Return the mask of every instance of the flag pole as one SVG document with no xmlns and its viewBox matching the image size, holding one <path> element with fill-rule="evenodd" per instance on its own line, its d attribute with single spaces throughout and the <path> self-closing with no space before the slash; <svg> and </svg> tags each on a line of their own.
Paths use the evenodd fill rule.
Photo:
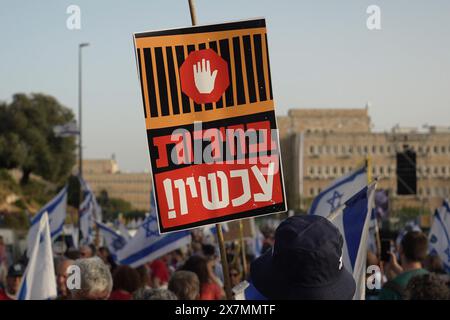
<svg viewBox="0 0 450 320">
<path fill-rule="evenodd" d="M 224 282 L 224 286 L 227 300 L 232 300 L 231 282 L 230 277 L 228 264 L 223 235 L 222 229 L 220 224 L 216 224 L 216 228 L 218 239 L 222 265 L 223 270 Z"/>
<path fill-rule="evenodd" d="M 218 239 L 222 265 L 223 269 L 224 277 L 224 284 L 226 296 L 227 300 L 231 300 L 232 298 L 231 284 L 228 265 L 225 248 L 224 239 L 222 231 L 220 224 L 216 224 L 216 228 Z M 195 4 L 194 0 L 188 0 L 191 20 L 193 26 L 197 25 L 197 20 Z"/>
<path fill-rule="evenodd" d="M 246 279 L 247 277 L 247 270 L 246 251 L 245 243 L 244 239 L 243 224 L 242 220 L 239 220 L 239 233 L 241 250 L 241 255 L 243 271 L 243 278 Z"/>
</svg>

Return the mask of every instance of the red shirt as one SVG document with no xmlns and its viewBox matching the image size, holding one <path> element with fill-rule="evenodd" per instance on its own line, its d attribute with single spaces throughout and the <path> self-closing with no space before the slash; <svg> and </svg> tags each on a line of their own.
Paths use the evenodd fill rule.
<svg viewBox="0 0 450 320">
<path fill-rule="evenodd" d="M 133 295 L 128 292 L 123 290 L 115 290 L 113 291 L 112 291 L 109 297 L 109 300 L 131 300 Z"/>
<path fill-rule="evenodd" d="M 169 280 L 169 271 L 167 266 L 165 262 L 160 259 L 157 259 L 150 264 L 151 274 L 153 278 L 159 278 L 160 282 L 163 283 L 167 283 Z"/>
<path fill-rule="evenodd" d="M 201 289 L 200 300 L 220 300 L 222 297 L 222 290 L 219 285 L 215 282 L 210 282 L 202 284 Z"/>
<path fill-rule="evenodd" d="M 9 296 L 6 294 L 5 290 L 1 289 L 0 290 L 0 301 L 11 300 L 15 300 L 13 299 Z"/>
</svg>

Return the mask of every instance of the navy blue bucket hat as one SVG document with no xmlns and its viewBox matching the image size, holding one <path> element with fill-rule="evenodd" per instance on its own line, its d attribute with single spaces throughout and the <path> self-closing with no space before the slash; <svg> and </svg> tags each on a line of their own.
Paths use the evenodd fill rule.
<svg viewBox="0 0 450 320">
<path fill-rule="evenodd" d="M 277 229 L 275 235 L 275 243 L 273 249 L 268 251 L 253 262 L 250 269 L 252 283 L 259 292 L 269 299 L 348 300 L 352 299 L 356 289 L 356 284 L 351 274 L 344 268 L 342 263 L 343 239 L 338 229 L 325 218 L 315 215 L 303 215 L 290 217 L 282 222 Z"/>
</svg>

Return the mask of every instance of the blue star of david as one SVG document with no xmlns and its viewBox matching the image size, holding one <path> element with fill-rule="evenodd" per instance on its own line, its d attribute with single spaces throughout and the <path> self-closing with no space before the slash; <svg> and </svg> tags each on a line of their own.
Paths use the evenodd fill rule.
<svg viewBox="0 0 450 320">
<path fill-rule="evenodd" d="M 142 225 L 146 232 L 146 236 L 147 238 L 153 236 L 159 236 L 159 234 L 156 222 L 156 217 L 152 215 L 148 218 L 147 219 Z"/>
<path fill-rule="evenodd" d="M 450 263 L 450 247 L 446 247 L 448 248 L 443 252 L 447 255 L 448 262 Z"/>
<path fill-rule="evenodd" d="M 341 199 L 343 196 L 343 194 L 341 194 L 337 191 L 334 191 L 333 195 L 329 200 L 328 198 L 327 203 L 329 203 L 331 207 L 331 211 L 333 211 L 337 209 L 341 204 Z M 337 203 L 336 201 L 337 199 Z"/>
<path fill-rule="evenodd" d="M 122 248 L 125 244 L 125 240 L 123 238 L 119 237 L 118 237 L 113 241 L 112 245 L 113 247 L 116 251 Z"/>
</svg>

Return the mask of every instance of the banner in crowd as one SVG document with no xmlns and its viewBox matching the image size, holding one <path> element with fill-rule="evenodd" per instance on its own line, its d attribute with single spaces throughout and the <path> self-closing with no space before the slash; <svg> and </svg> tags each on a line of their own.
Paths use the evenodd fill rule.
<svg viewBox="0 0 450 320">
<path fill-rule="evenodd" d="M 154 187 L 157 204 L 159 229 L 162 233 L 231 220 L 285 211 L 286 207 L 271 80 L 265 19 L 253 20 L 140 33 L 134 35 L 137 62 L 141 88 Z"/>
<path fill-rule="evenodd" d="M 34 245 L 35 236 L 39 229 L 39 223 L 44 213 L 48 213 L 51 237 L 54 241 L 63 231 L 64 223 L 65 223 L 67 204 L 67 186 L 64 186 L 58 194 L 43 207 L 31 218 L 30 225 L 27 238 L 27 253 L 28 257 Z"/>
<path fill-rule="evenodd" d="M 33 245 L 30 251 L 29 260 L 18 291 L 17 298 L 19 300 L 46 300 L 57 296 L 56 280 L 53 259 L 52 242 L 49 221 L 47 212 L 43 212 L 36 223 L 37 227 L 37 232 L 33 234 L 33 238 L 32 241 Z"/>
</svg>

